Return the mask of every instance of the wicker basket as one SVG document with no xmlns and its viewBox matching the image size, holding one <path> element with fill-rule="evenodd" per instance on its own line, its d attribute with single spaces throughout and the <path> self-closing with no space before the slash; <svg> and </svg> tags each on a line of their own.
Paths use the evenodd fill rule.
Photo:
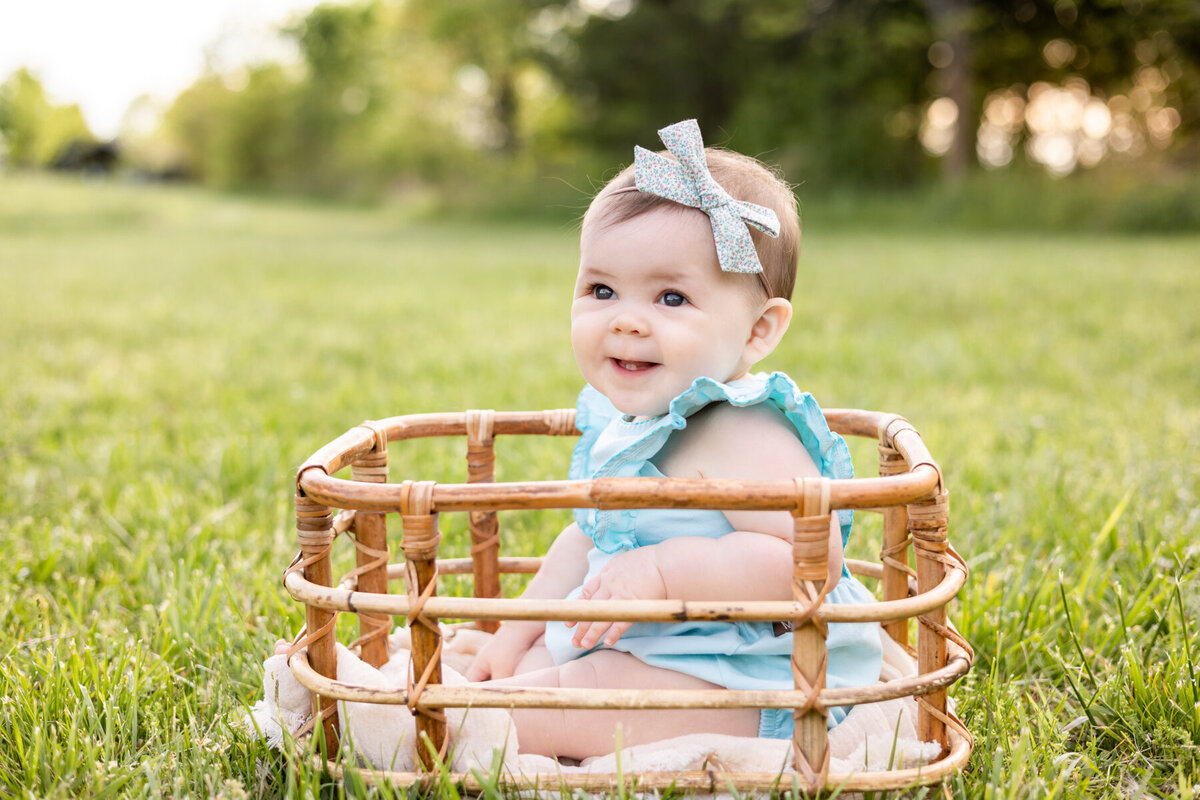
<svg viewBox="0 0 1200 800">
<path fill-rule="evenodd" d="M 442 707 L 672 708 L 783 707 L 795 709 L 795 775 L 728 773 L 706 771 L 625 775 L 522 775 L 521 787 L 604 789 L 628 787 L 709 791 L 781 789 L 871 791 L 938 783 L 964 766 L 971 750 L 971 736 L 947 708 L 946 688 L 970 669 L 972 650 L 947 621 L 946 606 L 964 584 L 967 569 L 947 541 L 948 502 L 941 472 L 914 428 L 900 416 L 856 410 L 826 410 L 825 415 L 834 432 L 879 440 L 879 477 L 838 480 L 819 478 L 767 481 L 638 478 L 494 483 L 494 440 L 499 435 L 577 436 L 573 409 L 538 412 L 475 412 L 397 416 L 355 427 L 316 452 L 298 470 L 296 504 L 300 552 L 283 577 L 290 595 L 306 605 L 306 634 L 290 661 L 295 675 L 314 695 L 314 720 L 320 720 L 328 754 L 337 752 L 337 700 L 407 704 L 432 747 L 420 753 L 422 771 L 382 774 L 401 785 L 427 783 L 447 740 Z M 789 510 L 795 518 L 793 601 L 742 602 L 524 600 L 500 598 L 500 573 L 536 571 L 540 558 L 500 558 L 497 511 L 513 509 L 666 507 L 714 509 Z M 775 691 L 707 690 L 503 689 L 441 685 L 439 618 L 472 619 L 477 627 L 493 631 L 500 620 L 727 621 L 792 621 L 795 630 L 792 662 L 796 689 Z M 919 738 L 943 744 L 941 758 L 918 769 L 829 774 L 825 708 L 880 701 L 908 695 L 917 698 Z M 825 689 L 825 622 L 876 621 L 917 660 L 919 674 L 880 685 L 848 689 Z M 846 559 L 851 573 L 879 579 L 881 602 L 856 605 L 822 604 L 830 513 L 843 507 L 876 511 L 884 515 L 880 564 Z M 387 638 L 393 616 L 405 617 L 411 627 L 414 678 L 404 690 L 370 689 L 337 681 L 334 627 L 338 612 L 356 614 L 361 635 L 354 643 L 364 661 L 378 667 L 388 659 Z M 467 437 L 468 483 L 448 484 L 420 481 L 387 482 L 388 441 L 441 436 Z M 438 512 L 470 512 L 471 559 L 438 559 Z M 334 583 L 330 548 L 344 532 L 357 548 L 357 568 Z M 474 597 L 437 597 L 437 575 L 474 573 Z M 392 512 L 401 516 L 404 563 L 390 566 L 385 517 Z M 468 790 L 481 788 L 472 774 L 449 775 Z M 404 580 L 405 594 L 388 595 L 388 579 Z M 918 619 L 916 649 L 909 642 L 909 619 Z M 352 481 L 332 477 L 350 465 Z"/>
</svg>

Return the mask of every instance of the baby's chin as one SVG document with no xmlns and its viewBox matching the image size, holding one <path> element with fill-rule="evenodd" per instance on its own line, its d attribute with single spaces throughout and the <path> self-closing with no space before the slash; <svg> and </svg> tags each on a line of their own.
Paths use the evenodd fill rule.
<svg viewBox="0 0 1200 800">
<path fill-rule="evenodd" d="M 667 413 L 669 409 L 667 404 L 660 405 L 639 404 L 627 405 L 614 403 L 614 407 L 624 416 L 636 419 L 641 419 L 658 417 Z"/>
</svg>

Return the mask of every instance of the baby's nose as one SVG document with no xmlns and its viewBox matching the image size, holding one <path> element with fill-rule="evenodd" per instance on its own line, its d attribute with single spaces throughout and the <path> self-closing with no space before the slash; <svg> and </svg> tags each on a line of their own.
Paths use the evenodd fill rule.
<svg viewBox="0 0 1200 800">
<path fill-rule="evenodd" d="M 611 330 L 615 333 L 631 335 L 645 335 L 648 331 L 648 324 L 643 316 L 632 312 L 630 309 L 624 309 L 615 313 L 611 321 Z"/>
</svg>

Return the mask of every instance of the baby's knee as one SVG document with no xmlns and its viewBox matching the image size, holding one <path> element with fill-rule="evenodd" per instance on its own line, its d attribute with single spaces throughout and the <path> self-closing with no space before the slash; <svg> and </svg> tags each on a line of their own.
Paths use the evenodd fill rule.
<svg viewBox="0 0 1200 800">
<path fill-rule="evenodd" d="M 566 662 L 557 669 L 559 688 L 580 688 L 585 689 L 598 688 L 599 684 L 597 667 L 594 659 L 590 656 Z"/>
<path fill-rule="evenodd" d="M 655 686 L 654 678 L 665 674 L 677 677 L 680 673 L 648 666 L 637 657 L 625 652 L 607 649 L 600 649 L 562 665 L 559 669 L 561 685 L 573 688 L 632 688 L 636 687 L 651 688 Z"/>
</svg>

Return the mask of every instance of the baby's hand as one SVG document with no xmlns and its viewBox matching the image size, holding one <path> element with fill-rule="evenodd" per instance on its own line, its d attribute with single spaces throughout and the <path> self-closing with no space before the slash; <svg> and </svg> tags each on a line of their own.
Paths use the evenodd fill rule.
<svg viewBox="0 0 1200 800">
<path fill-rule="evenodd" d="M 607 600 L 612 599 L 634 599 L 653 600 L 666 598 L 666 585 L 658 566 L 654 546 L 647 546 L 623 552 L 614 557 L 597 575 L 585 583 L 579 595 L 580 599 Z M 571 643 L 578 648 L 589 649 L 597 644 L 603 636 L 605 646 L 612 647 L 631 626 L 632 622 L 579 622 Z M 570 622 L 568 627 L 578 624 Z"/>
<path fill-rule="evenodd" d="M 544 624 L 537 624 L 532 626 L 511 622 L 506 624 L 482 646 L 465 674 L 466 679 L 473 682 L 512 677 L 521 659 L 530 648 L 531 638 L 536 639 L 538 625 L 544 630 Z"/>
<path fill-rule="evenodd" d="M 509 677 L 514 673 L 516 665 L 524 651 L 509 642 L 502 639 L 493 638 L 481 648 L 465 674 L 466 679 L 473 682 Z"/>
</svg>

